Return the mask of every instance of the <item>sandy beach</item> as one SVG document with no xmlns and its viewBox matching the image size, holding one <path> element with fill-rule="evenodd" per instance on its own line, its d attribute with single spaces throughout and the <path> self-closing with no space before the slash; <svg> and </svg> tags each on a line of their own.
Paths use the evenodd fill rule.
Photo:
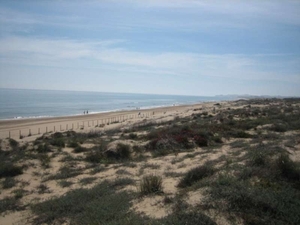
<svg viewBox="0 0 300 225">
<path fill-rule="evenodd" d="M 176 116 L 183 117 L 187 116 L 192 113 L 194 109 L 200 109 L 208 111 L 212 110 L 215 102 L 208 102 L 199 104 L 175 106 L 139 110 L 139 109 L 127 111 L 105 112 L 106 113 L 89 114 L 76 116 L 54 117 L 26 119 L 0 120 L 0 139 L 6 138 L 23 139 L 32 139 L 32 137 L 36 138 L 37 135 L 41 135 L 45 133 L 70 130 L 86 132 L 87 131 L 101 129 L 111 129 L 119 127 L 133 125 L 140 122 L 163 121 L 172 119 Z M 231 103 L 228 102 L 221 102 L 224 107 Z"/>
</svg>

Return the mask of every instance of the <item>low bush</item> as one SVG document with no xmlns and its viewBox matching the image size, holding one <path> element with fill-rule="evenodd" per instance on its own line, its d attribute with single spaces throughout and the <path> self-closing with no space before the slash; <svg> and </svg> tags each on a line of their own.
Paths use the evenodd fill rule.
<svg viewBox="0 0 300 225">
<path fill-rule="evenodd" d="M 12 177 L 7 177 L 3 180 L 2 184 L 2 188 L 4 189 L 8 189 L 13 187 L 17 184 L 16 180 Z"/>
<path fill-rule="evenodd" d="M 288 155 L 285 153 L 280 154 L 280 155 L 276 161 L 276 165 L 280 172 L 281 176 L 287 179 L 295 181 L 300 182 L 300 169 L 298 165 L 290 159 Z"/>
<path fill-rule="evenodd" d="M 118 143 L 117 146 L 116 151 L 118 155 L 118 158 L 123 159 L 129 159 L 131 155 L 130 146 L 126 144 Z"/>
<path fill-rule="evenodd" d="M 18 209 L 18 200 L 16 198 L 12 197 L 7 197 L 5 198 L 0 200 L 0 213 L 2 213 L 10 210 L 14 210 Z"/>
<path fill-rule="evenodd" d="M 84 185 L 90 184 L 94 182 L 97 178 L 93 177 L 85 177 L 87 178 L 82 178 L 80 181 L 81 184 Z"/>
<path fill-rule="evenodd" d="M 105 224 L 109 225 L 118 224 L 132 224 L 136 225 L 141 224 L 141 219 L 133 218 L 135 216 L 128 213 L 131 203 L 131 194 L 126 192 L 116 192 L 112 186 L 112 184 L 105 181 L 106 182 L 101 183 L 90 189 L 78 189 L 68 192 L 61 197 L 48 200 L 31 206 L 32 211 L 36 214 L 33 224 L 47 224 L 62 223 L 67 219 L 70 224 Z"/>
<path fill-rule="evenodd" d="M 50 144 L 54 146 L 61 147 L 65 147 L 65 144 L 64 139 L 60 138 L 56 138 L 58 139 L 54 139 L 50 141 Z"/>
<path fill-rule="evenodd" d="M 249 152 L 250 164 L 254 166 L 265 166 L 267 163 L 267 153 L 265 149 L 263 148 L 254 148 L 256 149 L 249 150 Z"/>
<path fill-rule="evenodd" d="M 19 146 L 19 143 L 15 140 L 10 138 L 9 141 L 10 146 L 13 148 L 15 148 Z"/>
<path fill-rule="evenodd" d="M 63 133 L 59 132 L 55 132 L 57 133 L 52 134 L 52 136 L 54 139 L 58 139 L 63 138 Z"/>
<path fill-rule="evenodd" d="M 59 180 L 58 182 L 59 186 L 63 187 L 61 188 L 70 187 L 73 183 L 72 182 L 65 180 Z"/>
<path fill-rule="evenodd" d="M 52 152 L 52 151 L 49 145 L 47 144 L 39 144 L 37 150 L 35 150 L 39 153 L 45 153 Z"/>
<path fill-rule="evenodd" d="M 9 162 L 1 162 L 0 167 L 0 178 L 7 177 L 13 177 L 19 175 L 23 173 L 23 171 L 22 167 L 16 166 Z"/>
<path fill-rule="evenodd" d="M 204 214 L 199 210 L 193 210 L 191 211 L 183 210 L 179 212 L 175 212 L 163 219 L 161 219 L 161 221 L 157 224 L 172 225 L 184 225 L 182 224 L 191 225 L 218 225 L 212 219 Z"/>
<path fill-rule="evenodd" d="M 68 145 L 68 147 L 75 148 L 79 147 L 79 144 L 77 142 L 73 141 L 71 141 Z"/>
<path fill-rule="evenodd" d="M 197 136 L 194 136 L 194 140 L 196 144 L 200 147 L 204 147 L 208 146 L 208 140 L 204 137 L 199 135 L 195 135 Z"/>
<path fill-rule="evenodd" d="M 133 133 L 131 133 L 128 135 L 129 139 L 136 139 L 137 138 L 137 134 Z"/>
<path fill-rule="evenodd" d="M 162 178 L 161 176 L 153 175 L 147 175 L 142 178 L 140 185 L 140 191 L 141 195 L 145 195 L 152 194 L 162 193 L 163 191 L 162 182 Z"/>
<path fill-rule="evenodd" d="M 88 151 L 86 150 L 88 149 L 80 146 L 77 146 L 74 150 L 73 152 L 76 153 L 80 153 Z"/>
<path fill-rule="evenodd" d="M 281 124 L 275 124 L 269 128 L 269 130 L 277 132 L 286 132 L 287 131 L 287 127 L 285 125 Z"/>
<path fill-rule="evenodd" d="M 299 193 L 295 190 L 286 186 L 280 188 L 255 186 L 251 185 L 251 182 L 243 180 L 239 181 L 231 179 L 225 182 L 218 179 L 210 185 L 209 196 L 207 203 L 209 206 L 213 201 L 215 207 L 222 211 L 229 212 L 233 215 L 240 215 L 246 225 L 259 224 L 268 224 L 289 225 L 298 224 L 300 217 L 299 213 L 300 207 L 300 200 Z"/>
<path fill-rule="evenodd" d="M 64 167 L 61 167 L 59 171 L 54 175 L 49 176 L 46 180 L 61 179 L 65 179 L 77 176 L 80 174 L 80 170 L 76 170 L 67 166 L 62 166 Z"/>
<path fill-rule="evenodd" d="M 37 157 L 40 161 L 41 162 L 41 166 L 44 168 L 48 168 L 50 167 L 50 163 L 51 159 L 46 153 L 41 153 L 37 155 Z"/>
<path fill-rule="evenodd" d="M 206 177 L 213 175 L 215 171 L 210 165 L 201 165 L 203 166 L 199 166 L 188 171 L 178 184 L 178 187 L 182 188 L 187 187 L 192 185 L 196 182 Z"/>
</svg>

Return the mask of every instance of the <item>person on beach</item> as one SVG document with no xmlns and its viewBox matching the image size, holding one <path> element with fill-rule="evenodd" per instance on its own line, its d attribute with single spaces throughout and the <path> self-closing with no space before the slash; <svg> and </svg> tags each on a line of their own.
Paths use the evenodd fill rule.
<svg viewBox="0 0 300 225">
<path fill-rule="evenodd" d="M 84 110 L 84 114 L 85 116 L 85 112 Z"/>
<path fill-rule="evenodd" d="M 139 118 L 141 114 L 141 113 L 140 111 L 138 114 Z"/>
<path fill-rule="evenodd" d="M 88 111 L 87 109 L 87 113 L 88 115 Z"/>
</svg>

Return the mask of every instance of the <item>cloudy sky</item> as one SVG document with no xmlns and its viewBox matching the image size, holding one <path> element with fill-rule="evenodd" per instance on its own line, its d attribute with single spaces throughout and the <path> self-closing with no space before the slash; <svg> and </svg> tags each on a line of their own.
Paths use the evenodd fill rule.
<svg viewBox="0 0 300 225">
<path fill-rule="evenodd" d="M 239 0 L 206 0 L 90 0 L 84 1 L 74 0 L 12 1 L 0 0 L 0 88 L 13 88 L 92 91 L 194 95 L 244 94 L 267 95 L 300 96 L 300 1 L 284 0 Z"/>
</svg>

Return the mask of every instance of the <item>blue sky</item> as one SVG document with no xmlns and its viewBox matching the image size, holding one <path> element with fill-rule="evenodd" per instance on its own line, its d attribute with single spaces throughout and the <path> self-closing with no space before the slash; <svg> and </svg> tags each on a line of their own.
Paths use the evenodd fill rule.
<svg viewBox="0 0 300 225">
<path fill-rule="evenodd" d="M 10 1 L 0 0 L 0 88 L 11 88 L 118 92 L 193 95 L 243 94 L 266 95 L 300 96 L 300 1 L 255 0 L 251 1 L 215 0 L 210 1 L 194 0 L 109 0 L 92 0 L 82 1 L 76 0 Z"/>
</svg>

